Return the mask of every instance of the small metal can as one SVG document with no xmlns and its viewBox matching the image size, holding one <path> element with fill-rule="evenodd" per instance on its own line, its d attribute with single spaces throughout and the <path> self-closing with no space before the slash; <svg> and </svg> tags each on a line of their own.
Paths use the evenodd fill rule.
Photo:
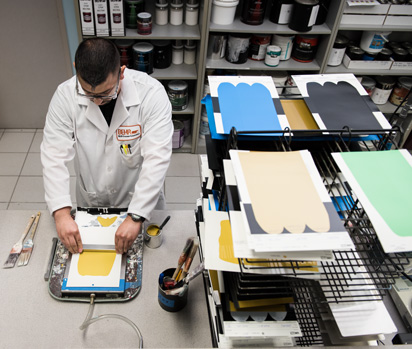
<svg viewBox="0 0 412 349">
<path fill-rule="evenodd" d="M 376 58 L 377 61 L 389 61 L 391 58 L 393 54 L 393 51 L 387 48 L 383 48 L 381 52 L 379 52 Z"/>
<path fill-rule="evenodd" d="M 348 57 L 352 60 L 362 60 L 365 52 L 361 48 L 353 46 L 352 48 L 351 46 L 347 52 Z"/>
<path fill-rule="evenodd" d="M 407 61 L 408 51 L 402 48 L 397 48 L 393 50 L 393 57 L 395 61 L 399 61 L 402 62 Z"/>
<path fill-rule="evenodd" d="M 376 104 L 385 104 L 388 100 L 396 81 L 393 77 L 389 76 L 377 76 L 376 79 L 376 85 L 371 97 L 372 101 Z"/>
<path fill-rule="evenodd" d="M 167 91 L 170 102 L 172 106 L 172 111 L 179 111 L 183 110 L 187 108 L 188 100 L 188 85 L 185 81 L 179 80 L 173 80 L 168 83 L 167 87 Z"/>
<path fill-rule="evenodd" d="M 271 35 L 262 35 L 256 34 L 258 35 L 253 35 L 250 41 L 248 56 L 251 60 L 261 61 L 265 59 L 266 51 L 267 48 L 270 43 L 271 39 Z"/>
<path fill-rule="evenodd" d="M 267 50 L 265 58 L 265 65 L 272 67 L 275 67 L 279 65 L 280 60 L 280 56 L 282 51 L 280 47 L 276 45 L 269 45 L 268 47 L 267 45 Z"/>
<path fill-rule="evenodd" d="M 146 12 L 142 12 L 137 15 L 137 33 L 141 35 L 148 35 L 152 33 L 152 16 L 150 13 Z"/>
<path fill-rule="evenodd" d="M 390 97 L 389 100 L 392 104 L 399 106 L 407 95 L 412 87 L 412 78 L 408 77 L 399 77 Z"/>
<path fill-rule="evenodd" d="M 369 95 L 370 96 L 371 96 L 376 85 L 376 81 L 373 78 L 365 76 L 362 79 L 361 83 L 364 88 Z"/>
</svg>

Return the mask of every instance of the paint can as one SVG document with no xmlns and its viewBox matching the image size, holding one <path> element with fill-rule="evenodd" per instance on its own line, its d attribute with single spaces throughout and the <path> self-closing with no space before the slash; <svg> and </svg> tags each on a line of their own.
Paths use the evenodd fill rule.
<svg viewBox="0 0 412 349">
<path fill-rule="evenodd" d="M 228 62 L 236 64 L 241 64 L 246 63 L 248 56 L 249 43 L 251 35 L 247 34 L 239 33 L 237 34 L 232 34 L 228 36 L 228 42 L 226 51 L 226 55 L 225 57 Z"/>
<path fill-rule="evenodd" d="M 328 13 L 331 0 L 319 0 L 319 8 L 315 23 L 315 25 L 320 25 L 325 23 Z"/>
<path fill-rule="evenodd" d="M 161 246 L 163 241 L 163 237 L 162 230 L 161 231 L 159 225 L 155 224 L 149 224 L 145 230 L 144 231 L 144 242 L 146 246 L 153 249 L 157 248 Z"/>
<path fill-rule="evenodd" d="M 253 35 L 250 40 L 250 43 L 248 53 L 248 57 L 253 60 L 260 61 L 264 60 L 265 58 L 266 52 L 271 40 L 271 35 L 267 35 L 263 34 L 262 35 L 256 34 L 258 35 Z"/>
<path fill-rule="evenodd" d="M 267 4 L 267 0 L 244 0 L 242 3 L 241 16 L 240 20 L 244 23 L 250 25 L 259 25 L 263 23 L 264 19 L 265 12 Z"/>
<path fill-rule="evenodd" d="M 133 45 L 133 68 L 140 71 L 145 72 L 148 74 L 153 74 L 153 59 L 154 61 L 153 52 L 154 48 L 152 44 L 145 42 L 140 42 Z"/>
<path fill-rule="evenodd" d="M 184 142 L 184 126 L 183 122 L 177 120 L 173 120 L 174 132 L 172 138 L 172 147 L 173 149 L 177 149 L 182 147 Z"/>
<path fill-rule="evenodd" d="M 275 45 L 280 47 L 282 52 L 281 53 L 280 60 L 286 60 L 290 59 L 293 47 L 293 42 L 295 38 L 295 36 L 294 35 L 286 34 L 274 34 L 272 38 L 272 43 L 270 44 Z"/>
<path fill-rule="evenodd" d="M 381 61 L 390 61 L 393 54 L 393 51 L 388 48 L 383 48 L 382 51 L 377 54 L 376 60 Z"/>
<path fill-rule="evenodd" d="M 378 32 L 364 31 L 362 34 L 360 42 L 360 48 L 369 53 L 378 53 L 383 49 L 386 42 L 388 42 L 388 37 L 391 32 Z"/>
<path fill-rule="evenodd" d="M 355 61 L 362 60 L 363 60 L 363 56 L 365 52 L 360 48 L 355 46 L 349 47 L 346 51 L 347 56 L 352 60 L 357 60 Z"/>
<path fill-rule="evenodd" d="M 408 52 L 406 49 L 402 48 L 395 48 L 393 51 L 393 59 L 397 62 L 403 62 L 408 61 Z"/>
<path fill-rule="evenodd" d="M 374 89 L 376 85 L 376 82 L 373 78 L 365 76 L 365 77 L 362 78 L 361 83 L 367 93 L 371 96 Z"/>
<path fill-rule="evenodd" d="M 201 115 L 201 119 L 199 131 L 199 137 L 203 139 L 204 139 L 206 135 L 210 134 L 209 124 L 208 119 L 206 108 L 204 108 Z"/>
<path fill-rule="evenodd" d="M 171 80 L 167 85 L 167 91 L 170 102 L 172 106 L 172 111 L 179 111 L 183 110 L 187 108 L 188 100 L 188 85 L 185 81 L 179 80 Z"/>
<path fill-rule="evenodd" d="M 290 21 L 288 25 L 290 29 L 301 32 L 306 32 L 310 31 L 315 24 L 319 8 L 319 0 L 294 0 L 293 9 Z"/>
<path fill-rule="evenodd" d="M 376 104 L 380 104 L 378 105 L 384 104 L 387 102 L 389 97 L 396 82 L 396 81 L 393 77 L 389 76 L 377 76 L 376 79 L 376 85 L 374 90 L 371 96 L 372 101 Z"/>
<path fill-rule="evenodd" d="M 207 57 L 212 60 L 219 60 L 224 59 L 227 42 L 227 35 L 225 34 L 212 34 L 210 35 L 209 36 L 209 41 L 208 48 Z"/>
<path fill-rule="evenodd" d="M 399 106 L 408 94 L 412 87 L 412 78 L 408 77 L 399 77 L 390 97 L 389 100 L 392 104 Z"/>
<path fill-rule="evenodd" d="M 280 61 L 281 49 L 279 46 L 273 45 L 269 45 L 268 47 L 267 45 L 267 50 L 265 58 L 265 65 L 272 67 L 274 67 L 278 66 Z"/>
<path fill-rule="evenodd" d="M 293 8 L 294 0 L 273 0 L 269 20 L 274 23 L 284 25 L 289 23 L 290 21 L 291 16 Z"/>
<path fill-rule="evenodd" d="M 339 66 L 342 62 L 345 52 L 347 45 L 349 41 L 345 36 L 338 34 L 335 39 L 335 41 L 333 47 L 330 52 L 330 54 L 327 65 L 330 66 Z"/>
<path fill-rule="evenodd" d="M 167 311 L 172 312 L 176 312 L 182 309 L 186 306 L 187 302 L 188 294 L 188 286 L 184 288 L 183 292 L 176 295 L 168 295 L 167 290 L 163 289 L 163 277 L 167 276 L 172 278 L 175 268 L 170 268 L 165 270 L 159 275 L 158 282 L 158 301 L 161 308 Z"/>
<path fill-rule="evenodd" d="M 120 62 L 121 66 L 125 65 L 128 68 L 133 68 L 133 61 L 132 56 L 133 58 L 132 47 L 134 43 L 134 40 L 128 39 L 123 40 L 121 39 L 117 39 L 116 41 L 115 39 L 115 44 L 117 47 L 119 51 L 120 57 Z"/>
<path fill-rule="evenodd" d="M 378 53 L 370 53 L 365 51 L 363 55 L 362 60 L 367 61 L 372 61 L 376 60 Z"/>
<path fill-rule="evenodd" d="M 143 12 L 144 12 L 144 4 L 145 6 L 144 0 L 126 0 L 124 1 L 125 5 L 125 24 L 126 28 L 135 29 L 137 29 L 137 17 L 138 13 Z"/>
<path fill-rule="evenodd" d="M 140 42 L 132 45 L 133 63 L 133 69 L 145 72 L 149 74 L 153 71 L 153 45 L 147 42 Z"/>
<path fill-rule="evenodd" d="M 301 95 L 301 94 L 297 86 L 292 77 L 292 76 L 289 75 L 286 82 L 285 93 L 285 94 L 290 95 Z"/>
<path fill-rule="evenodd" d="M 183 123 L 184 127 L 184 135 L 185 139 L 190 136 L 191 132 L 191 128 L 192 116 L 187 114 L 182 114 L 184 115 L 174 115 L 172 119 L 177 120 Z"/>
<path fill-rule="evenodd" d="M 212 4 L 211 21 L 212 23 L 220 25 L 229 25 L 233 23 L 235 16 L 237 5 L 239 4 L 239 0 L 213 0 Z"/>
<path fill-rule="evenodd" d="M 172 45 L 171 40 L 153 40 L 152 43 L 154 47 L 154 68 L 161 69 L 169 68 L 172 62 Z"/>
<path fill-rule="evenodd" d="M 152 16 L 150 13 L 146 12 L 142 12 L 137 14 L 137 33 L 140 35 L 150 35 L 152 32 Z"/>
<path fill-rule="evenodd" d="M 274 71 L 270 73 L 270 74 L 275 85 L 278 93 L 278 95 L 281 95 L 282 94 L 286 83 L 288 78 L 288 75 L 286 71 Z"/>
<path fill-rule="evenodd" d="M 291 55 L 293 59 L 299 62 L 305 63 L 312 62 L 315 57 L 316 52 L 318 44 L 318 35 L 297 35 L 293 49 Z"/>
</svg>

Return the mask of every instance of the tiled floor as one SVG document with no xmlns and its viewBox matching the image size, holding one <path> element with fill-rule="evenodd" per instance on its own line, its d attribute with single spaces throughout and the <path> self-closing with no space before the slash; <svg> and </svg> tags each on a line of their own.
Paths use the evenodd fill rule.
<svg viewBox="0 0 412 349">
<path fill-rule="evenodd" d="M 46 209 L 42 177 L 42 169 L 40 161 L 40 146 L 42 139 L 42 129 L 0 129 L 0 209 L 16 210 L 21 209 Z M 200 195 L 200 183 L 199 156 L 194 154 L 178 153 L 173 153 L 171 164 L 168 171 L 165 183 L 166 209 L 194 209 L 196 200 Z M 75 176 L 74 167 L 70 166 L 72 195 L 73 201 L 75 196 Z"/>
</svg>

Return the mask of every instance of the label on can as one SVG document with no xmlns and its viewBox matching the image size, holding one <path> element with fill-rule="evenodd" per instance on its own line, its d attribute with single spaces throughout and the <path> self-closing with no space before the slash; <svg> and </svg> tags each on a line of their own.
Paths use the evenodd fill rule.
<svg viewBox="0 0 412 349">
<path fill-rule="evenodd" d="M 173 149 L 177 149 L 183 146 L 184 140 L 184 125 L 181 121 L 175 120 L 173 120 L 174 132 L 172 138 L 172 147 Z"/>
</svg>

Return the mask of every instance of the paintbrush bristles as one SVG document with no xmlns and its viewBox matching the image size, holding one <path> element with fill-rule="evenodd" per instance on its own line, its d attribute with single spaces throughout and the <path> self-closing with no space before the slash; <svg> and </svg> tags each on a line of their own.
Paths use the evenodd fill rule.
<svg viewBox="0 0 412 349">
<path fill-rule="evenodd" d="M 179 257 L 178 264 L 176 268 L 172 277 L 172 279 L 176 279 L 177 276 L 183 264 L 186 260 L 188 255 L 189 250 L 191 249 L 194 241 L 194 238 L 192 237 L 190 238 L 188 238 L 181 254 Z"/>
</svg>

